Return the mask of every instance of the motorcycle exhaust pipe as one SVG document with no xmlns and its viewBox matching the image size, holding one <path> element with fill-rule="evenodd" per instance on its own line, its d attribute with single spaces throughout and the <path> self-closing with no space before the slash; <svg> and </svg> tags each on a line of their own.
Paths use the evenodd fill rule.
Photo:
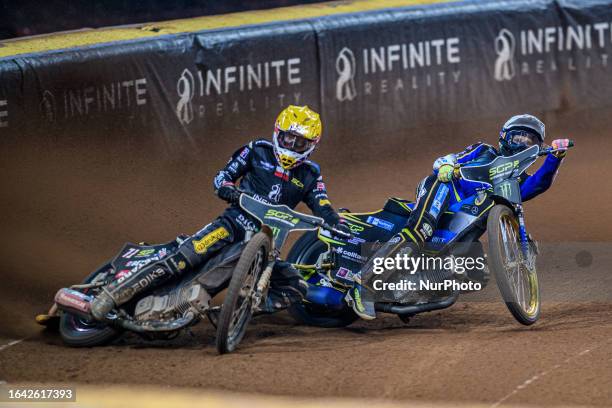
<svg viewBox="0 0 612 408">
<path fill-rule="evenodd" d="M 62 288 L 55 294 L 54 300 L 58 308 L 63 311 L 77 315 L 84 318 L 91 319 L 92 317 L 90 312 L 91 302 L 93 297 L 75 290 L 67 288 Z"/>
<path fill-rule="evenodd" d="M 111 323 L 124 329 L 138 333 L 170 332 L 179 330 L 184 328 L 193 322 L 196 317 L 194 313 L 188 312 L 185 316 L 168 322 L 156 321 L 141 321 L 143 322 L 134 321 L 118 318 L 112 321 Z"/>
<path fill-rule="evenodd" d="M 165 322 L 161 321 L 147 321 L 139 322 L 118 318 L 106 320 L 106 323 L 118 326 L 137 333 L 160 332 L 164 332 L 175 331 L 186 327 L 193 322 L 196 316 L 193 312 L 188 312 L 183 317 L 170 321 Z M 93 297 L 69 288 L 63 288 L 57 292 L 54 299 L 59 309 L 65 312 L 77 315 L 83 318 L 89 319 L 93 319 L 91 312 L 91 304 Z"/>
<path fill-rule="evenodd" d="M 411 314 L 415 314 L 447 308 L 453 305 L 456 301 L 458 297 L 459 292 L 455 292 L 447 298 L 440 301 L 415 305 L 399 305 L 384 303 L 376 303 L 375 306 L 376 311 L 401 315 Z"/>
</svg>

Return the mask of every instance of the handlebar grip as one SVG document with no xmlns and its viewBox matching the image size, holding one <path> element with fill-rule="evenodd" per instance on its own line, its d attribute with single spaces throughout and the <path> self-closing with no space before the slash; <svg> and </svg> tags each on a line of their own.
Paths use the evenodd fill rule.
<svg viewBox="0 0 612 408">
<path fill-rule="evenodd" d="M 570 148 L 575 146 L 574 140 L 572 139 L 570 139 L 568 144 L 568 148 L 569 146 Z"/>
<path fill-rule="evenodd" d="M 342 237 L 347 239 L 351 239 L 353 237 L 352 234 L 341 231 L 333 227 L 326 223 L 323 223 L 323 224 L 319 226 L 333 233 L 337 236 Z"/>
</svg>

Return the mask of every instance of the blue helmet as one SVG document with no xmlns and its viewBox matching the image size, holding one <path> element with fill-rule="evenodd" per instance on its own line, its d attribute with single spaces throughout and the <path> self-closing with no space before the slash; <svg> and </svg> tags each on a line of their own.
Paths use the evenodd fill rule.
<svg viewBox="0 0 612 408">
<path fill-rule="evenodd" d="M 499 142 L 500 152 L 504 155 L 511 155 L 535 144 L 541 146 L 545 138 L 545 127 L 544 123 L 534 116 L 529 114 L 522 114 L 511 117 L 503 126 L 500 133 Z"/>
</svg>

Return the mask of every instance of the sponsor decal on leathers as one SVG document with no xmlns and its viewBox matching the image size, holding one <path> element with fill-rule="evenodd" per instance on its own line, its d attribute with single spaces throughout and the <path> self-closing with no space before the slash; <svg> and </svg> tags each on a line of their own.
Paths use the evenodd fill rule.
<svg viewBox="0 0 612 408">
<path fill-rule="evenodd" d="M 198 240 L 194 240 L 193 243 L 194 249 L 196 253 L 201 254 L 205 253 L 211 246 L 220 240 L 226 238 L 230 235 L 226 228 L 220 227 Z"/>
</svg>

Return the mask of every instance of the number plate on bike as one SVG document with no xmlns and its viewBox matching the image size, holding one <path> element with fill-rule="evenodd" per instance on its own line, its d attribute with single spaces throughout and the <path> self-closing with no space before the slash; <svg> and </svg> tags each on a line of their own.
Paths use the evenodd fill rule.
<svg viewBox="0 0 612 408">
<path fill-rule="evenodd" d="M 521 199 L 520 186 L 518 180 L 514 179 L 508 179 L 494 186 L 494 194 L 500 196 L 514 203 L 520 203 Z"/>
</svg>

